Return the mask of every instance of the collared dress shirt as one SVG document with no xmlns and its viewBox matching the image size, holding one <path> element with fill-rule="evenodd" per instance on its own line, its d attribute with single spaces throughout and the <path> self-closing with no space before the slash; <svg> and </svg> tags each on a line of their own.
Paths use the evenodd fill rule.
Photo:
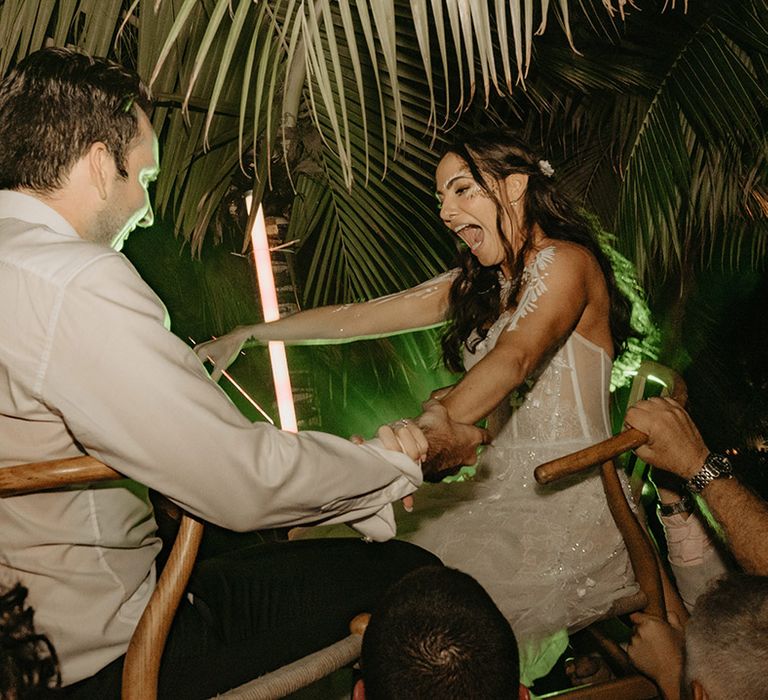
<svg viewBox="0 0 768 700">
<path fill-rule="evenodd" d="M 123 653 L 155 584 L 154 561 L 160 546 L 146 487 L 164 493 L 190 512 L 225 527 L 241 531 L 319 521 L 354 521 L 360 530 L 374 539 L 386 539 L 395 533 L 390 503 L 412 492 L 421 482 L 420 468 L 404 455 L 385 450 L 376 442 L 360 445 L 316 431 L 290 435 L 264 423 L 249 423 L 208 375 L 193 351 L 168 330 L 167 310 L 122 254 L 81 238 L 65 219 L 37 198 L 13 191 L 0 191 L 0 467 L 89 454 L 130 477 L 122 482 L 0 499 L 0 568 L 8 579 L 18 578 L 28 587 L 38 629 L 49 635 L 58 652 L 65 686 L 92 674 Z"/>
</svg>

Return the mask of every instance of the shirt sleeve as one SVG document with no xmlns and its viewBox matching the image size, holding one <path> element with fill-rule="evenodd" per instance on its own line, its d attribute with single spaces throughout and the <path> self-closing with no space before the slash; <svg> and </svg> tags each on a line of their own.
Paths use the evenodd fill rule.
<svg viewBox="0 0 768 700">
<path fill-rule="evenodd" d="M 668 558 L 680 594 L 687 609 L 691 611 L 699 595 L 707 589 L 712 580 L 721 576 L 729 570 L 727 560 L 706 529 L 700 517 L 696 514 L 692 514 L 687 518 L 680 514 L 676 514 L 669 516 L 659 516 L 664 528 L 668 547 Z"/>
<path fill-rule="evenodd" d="M 123 256 L 115 254 L 100 258 L 80 271 L 62 291 L 57 310 L 50 322 L 46 348 L 35 388 L 40 400 L 61 415 L 75 439 L 84 450 L 127 476 L 168 496 L 190 512 L 222 526 L 241 531 L 319 521 L 363 520 L 391 522 L 390 503 L 412 492 L 421 482 L 421 469 L 405 455 L 386 450 L 374 442 L 360 445 L 321 432 L 286 433 L 266 423 L 250 423 L 211 379 L 193 351 L 165 328 L 165 307 Z M 393 527 L 374 527 L 374 538 L 383 539 L 394 534 Z"/>
</svg>

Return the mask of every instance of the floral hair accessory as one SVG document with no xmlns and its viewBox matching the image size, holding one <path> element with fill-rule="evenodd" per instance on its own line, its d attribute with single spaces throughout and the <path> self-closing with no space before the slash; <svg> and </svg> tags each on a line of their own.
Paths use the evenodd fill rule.
<svg viewBox="0 0 768 700">
<path fill-rule="evenodd" d="M 554 173 L 554 169 L 548 160 L 539 160 L 537 165 L 540 171 L 545 177 L 549 178 L 553 177 Z"/>
</svg>

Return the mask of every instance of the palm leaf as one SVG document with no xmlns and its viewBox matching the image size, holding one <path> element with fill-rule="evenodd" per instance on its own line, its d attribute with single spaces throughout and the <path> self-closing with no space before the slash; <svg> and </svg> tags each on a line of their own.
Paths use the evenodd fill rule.
<svg viewBox="0 0 768 700">
<path fill-rule="evenodd" d="M 360 88 L 359 67 L 361 60 L 373 61 L 372 76 L 380 109 L 386 76 L 394 128 L 381 130 L 398 148 L 406 138 L 402 100 L 408 89 L 400 87 L 400 47 L 404 37 L 416 36 L 421 63 L 416 66 L 420 82 L 429 84 L 427 125 L 435 124 L 437 98 L 432 87 L 431 37 L 439 43 L 444 75 L 456 69 L 460 91 L 452 108 L 462 111 L 475 93 L 475 65 L 479 65 L 483 83 L 483 93 L 487 102 L 493 85 L 498 91 L 497 51 L 506 56 L 509 37 L 506 32 L 508 12 L 513 25 L 512 42 L 516 47 L 517 78 L 521 81 L 530 63 L 536 8 L 543 28 L 549 8 L 548 0 L 512 0 L 495 3 L 493 16 L 486 0 L 432 0 L 432 23 L 428 22 L 425 1 L 405 3 L 393 0 L 356 0 L 358 32 L 352 31 L 353 15 L 349 1 L 337 4 L 327 0 L 313 2 L 289 2 L 286 9 L 275 7 L 273 28 L 275 45 L 282 52 L 288 75 L 296 65 L 308 71 L 309 108 L 317 124 L 321 110 L 332 126 L 330 133 L 319 130 L 332 142 L 348 186 L 353 182 L 352 166 L 349 154 L 350 127 L 345 112 L 348 101 L 347 90 L 356 90 L 355 100 L 369 99 Z M 187 38 L 195 36 L 193 67 L 182 84 L 185 109 L 196 90 L 203 64 L 216 63 L 218 76 L 209 95 L 211 115 L 214 111 L 241 32 L 248 26 L 244 4 L 239 5 L 233 22 L 226 23 L 227 31 L 238 38 L 219 34 L 230 0 L 213 0 L 198 3 L 184 0 L 176 12 L 166 39 L 159 51 L 151 81 L 157 80 L 178 43 L 190 45 Z M 354 57 L 347 65 L 357 76 L 356 85 L 347 87 L 340 70 L 340 54 Z M 567 0 L 559 0 L 561 23 L 570 37 Z M 513 87 L 509 61 L 502 58 L 506 89 Z M 449 25 L 455 61 L 449 60 L 445 24 Z M 276 131 L 268 126 L 265 130 L 266 146 L 269 150 Z M 264 9 L 266 2 L 254 3 L 250 9 L 252 15 Z M 295 105 L 284 105 L 284 113 L 295 115 Z M 216 43 L 225 43 L 225 51 L 213 51 Z M 203 135 L 204 141 L 209 138 L 210 118 Z M 361 113 L 367 118 L 370 111 L 365 104 Z M 265 69 L 256 65 L 253 70 L 263 75 Z M 203 9 L 208 15 L 205 22 L 200 19 Z M 367 122 L 363 124 L 363 137 L 368 133 Z M 467 96 L 464 90 L 465 80 L 470 88 Z M 172 0 L 160 0 L 160 8 Z M 265 111 L 273 113 L 271 102 Z M 342 22 L 337 22 L 340 7 Z M 201 24 L 207 25 L 201 36 Z"/>
<path fill-rule="evenodd" d="M 730 26 L 735 21 L 729 6 L 721 6 L 714 12 L 689 17 L 689 25 L 649 101 L 639 100 L 629 130 L 635 125 L 634 137 L 629 141 L 617 219 L 620 236 L 624 241 L 634 241 L 634 257 L 641 271 L 647 274 L 653 261 L 662 265 L 654 271 L 667 273 L 680 267 L 687 255 L 714 250 L 713 242 L 723 237 L 723 226 L 729 226 L 729 245 L 738 249 L 748 228 L 737 222 L 744 217 L 744 186 L 767 151 L 763 125 L 768 100 L 758 68 L 748 55 L 722 33 L 720 23 Z M 767 28 L 763 25 L 762 37 L 754 27 L 749 36 L 754 46 L 765 45 Z M 703 263 L 711 259 L 710 255 L 703 255 Z"/>
<path fill-rule="evenodd" d="M 421 67 L 421 59 L 416 38 L 410 46 L 399 45 L 399 61 L 401 108 L 399 117 L 391 106 L 393 86 L 385 80 L 379 98 L 385 106 L 384 133 L 377 128 L 380 122 L 372 115 L 367 117 L 368 129 L 363 130 L 364 114 L 377 100 L 354 99 L 358 77 L 350 65 L 352 55 L 343 51 L 325 60 L 337 63 L 335 68 L 346 81 L 349 155 L 356 185 L 351 187 L 342 163 L 334 149 L 334 139 L 326 138 L 315 160 L 321 165 L 321 171 L 302 175 L 297 180 L 298 193 L 292 211 L 289 236 L 301 239 L 297 262 L 307 305 L 313 306 L 323 303 L 372 297 L 411 285 L 443 270 L 452 250 L 452 241 L 437 217 L 433 196 L 433 172 L 436 156 L 427 139 L 412 134 L 424 130 L 431 114 L 429 101 L 425 99 L 422 84 L 408 77 Z M 373 61 L 364 60 L 360 66 L 367 97 L 379 89 L 372 77 Z M 332 134 L 336 127 L 330 115 L 320 110 L 315 123 L 324 135 Z M 398 118 L 403 120 L 408 136 L 395 154 L 393 149 Z M 337 14 L 333 19 L 337 26 L 345 20 Z M 312 94 L 315 84 L 309 83 L 308 94 Z M 357 31 L 364 34 L 365 29 L 358 24 Z M 367 178 L 365 188 L 359 185 Z"/>
<path fill-rule="evenodd" d="M 575 57 L 547 37 L 540 39 L 525 95 L 518 94 L 507 109 L 514 109 L 522 126 L 553 155 L 563 182 L 589 207 L 599 213 L 605 225 L 619 233 L 621 248 L 639 264 L 647 281 L 677 274 L 691 262 L 705 267 L 719 258 L 729 265 L 760 263 L 766 247 L 765 172 L 766 66 L 766 22 L 755 21 L 766 12 L 763 0 L 741 0 L 731 3 L 704 3 L 686 14 L 680 11 L 657 15 L 651 12 L 662 3 L 647 2 L 643 12 L 632 16 L 619 36 L 607 35 L 579 17 L 574 20 L 575 40 L 583 55 Z M 535 110 L 524 104 L 529 99 Z"/>
<path fill-rule="evenodd" d="M 326 142 L 319 160 L 335 206 L 323 220 L 329 228 L 342 220 L 363 244 L 346 246 L 351 262 L 366 257 L 365 226 L 383 226 L 383 199 L 413 187 L 421 189 L 418 220 L 430 252 L 409 270 L 371 275 L 346 273 L 345 295 L 429 274 L 448 255 L 433 214 L 427 212 L 431 186 L 429 144 L 440 126 L 465 113 L 465 123 L 487 119 L 517 123 L 565 158 L 580 153 L 562 169 L 585 202 L 594 202 L 621 233 L 622 243 L 647 270 L 655 263 L 670 273 L 689 255 L 704 262 L 719 254 L 734 262 L 746 256 L 754 262 L 765 251 L 765 97 L 768 18 L 764 0 L 703 1 L 660 14 L 661 1 L 645 0 L 642 12 L 633 12 L 627 2 L 547 0 L 388 0 L 380 4 L 364 0 L 283 0 L 270 3 L 223 0 L 6 0 L 0 4 L 0 66 L 2 70 L 47 41 L 76 44 L 92 52 L 105 53 L 115 46 L 118 26 L 126 26 L 120 49 L 130 63 L 130 41 L 135 41 L 135 65 L 144 75 L 153 74 L 153 88 L 160 102 L 152 120 L 162 135 L 164 166 L 156 192 L 160 211 L 175 218 L 180 231 L 200 242 L 215 200 L 247 151 L 247 163 L 260 163 L 256 187 L 263 192 L 283 111 L 308 111 Z M 542 32 L 552 15 L 585 56 L 575 56 L 557 32 L 533 39 L 533 31 Z M 348 192 L 385 176 L 394 162 L 399 169 L 391 184 L 353 195 Z M 395 232 L 377 238 L 377 254 L 402 245 Z M 352 225 L 356 206 L 368 206 L 365 224 Z M 489 105 L 481 115 L 470 97 L 475 89 Z M 616 26 L 606 7 L 628 20 Z M 603 51 L 590 61 L 591 41 Z M 415 154 L 416 166 L 407 165 L 404 154 Z M 525 79 L 525 89 L 513 91 L 513 83 Z"/>
</svg>

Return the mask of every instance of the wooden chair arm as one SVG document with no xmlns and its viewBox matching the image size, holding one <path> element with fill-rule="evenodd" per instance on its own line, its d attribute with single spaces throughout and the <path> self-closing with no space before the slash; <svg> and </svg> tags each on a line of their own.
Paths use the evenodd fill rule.
<svg viewBox="0 0 768 700">
<path fill-rule="evenodd" d="M 0 469 L 0 497 L 6 497 L 26 494 L 68 486 L 126 478 L 123 475 L 92 457 L 81 457 L 18 465 Z"/>
<path fill-rule="evenodd" d="M 179 530 L 169 557 L 150 599 L 131 638 L 124 663 L 122 679 L 122 700 L 154 700 L 157 696 L 157 689 L 162 652 L 179 603 L 184 593 L 194 565 L 202 537 L 204 526 L 202 522 L 183 511 Z"/>
<path fill-rule="evenodd" d="M 649 436 L 633 428 L 624 431 L 601 442 L 560 458 L 544 463 L 535 468 L 534 477 L 539 484 L 547 484 L 570 475 L 578 473 L 596 465 L 605 463 L 628 451 L 636 448 L 644 444 Z"/>
<path fill-rule="evenodd" d="M 647 441 L 647 435 L 636 429 L 630 428 L 597 444 L 538 466 L 534 471 L 535 480 L 541 484 L 547 484 L 570 475 L 578 473 L 598 464 L 603 464 L 630 450 L 636 449 Z M 657 363 L 646 360 L 642 364 L 637 377 L 640 381 L 633 382 L 629 403 L 630 406 L 642 398 L 642 392 L 648 377 L 654 377 L 664 385 L 663 396 L 669 396 L 684 406 L 687 402 L 688 393 L 686 383 L 675 371 Z"/>
<path fill-rule="evenodd" d="M 356 660 L 360 655 L 363 634 L 370 618 L 370 613 L 360 613 L 350 623 L 350 635 L 338 642 L 220 695 L 216 698 L 226 698 L 230 700 L 277 700 L 308 686 Z"/>
</svg>

